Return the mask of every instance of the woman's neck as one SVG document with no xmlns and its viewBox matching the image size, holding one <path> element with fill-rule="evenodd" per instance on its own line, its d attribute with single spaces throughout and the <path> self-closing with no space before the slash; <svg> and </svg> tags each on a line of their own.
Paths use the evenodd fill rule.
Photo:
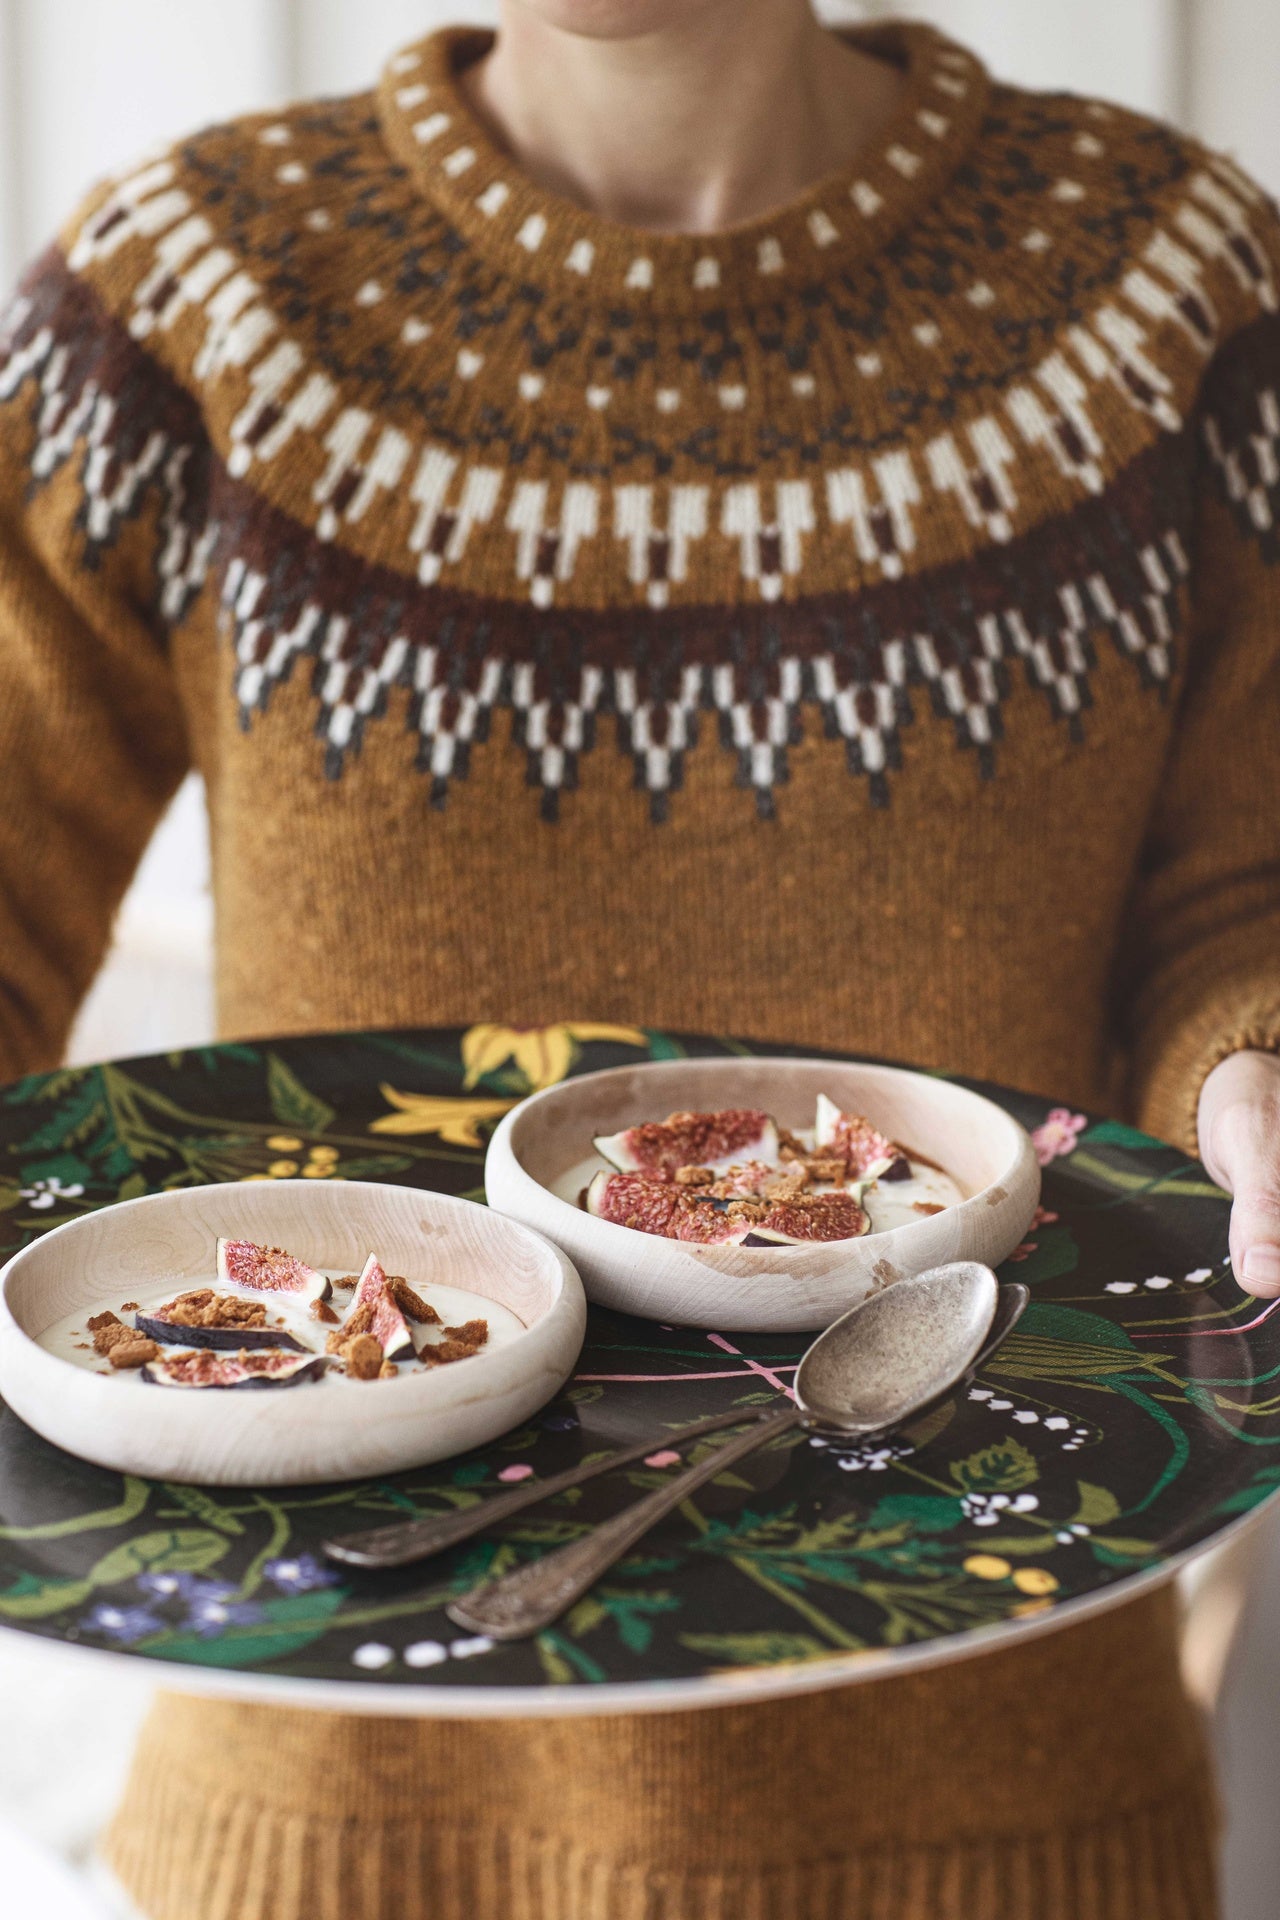
<svg viewBox="0 0 1280 1920">
<path fill-rule="evenodd" d="M 701 0 L 673 24 L 629 37 L 590 37 L 550 24 L 529 5 L 507 0 L 494 49 L 463 77 L 473 107 L 540 185 L 620 224 L 662 232 L 712 232 L 761 215 L 801 195 L 812 183 L 847 166 L 884 131 L 896 108 L 900 78 L 891 66 L 855 51 L 821 27 L 807 8 L 793 0 Z"/>
</svg>

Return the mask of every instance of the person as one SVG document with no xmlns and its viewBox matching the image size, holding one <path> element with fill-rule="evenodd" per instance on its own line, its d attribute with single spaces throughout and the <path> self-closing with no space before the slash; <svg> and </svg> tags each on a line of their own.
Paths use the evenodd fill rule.
<svg viewBox="0 0 1280 1920">
<path fill-rule="evenodd" d="M 1091 1104 L 1193 1148 L 1235 1194 L 1230 1251 L 1246 1288 L 1280 1295 L 1280 538 L 1280 231 L 1264 195 L 1228 161 L 1129 111 L 998 84 L 972 55 L 927 28 L 892 24 L 831 36 L 798 0 L 503 0 L 500 32 L 443 31 L 394 59 L 377 91 L 207 130 L 100 189 L 26 281 L 8 318 L 0 377 L 4 700 L 0 712 L 0 1040 L 9 1072 L 54 1063 L 142 846 L 188 767 L 207 783 L 217 901 L 219 1022 L 225 1035 L 411 1023 L 638 1021 L 886 1053 Z M 759 1913 L 799 1920 L 1205 1920 L 1213 1911 L 1214 1810 L 1201 1727 L 1177 1680 L 1177 1613 L 1167 1590 L 1001 1653 L 775 1705 L 530 1723 L 401 1722 L 162 1699 L 106 1851 L 137 1908 L 158 1920 L 412 1920 L 678 1920 Z"/>
</svg>

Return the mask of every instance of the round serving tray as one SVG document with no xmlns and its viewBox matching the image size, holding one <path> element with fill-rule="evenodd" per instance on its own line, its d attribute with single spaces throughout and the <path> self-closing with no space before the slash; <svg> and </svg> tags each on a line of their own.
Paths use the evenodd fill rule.
<svg viewBox="0 0 1280 1920">
<path fill-rule="evenodd" d="M 593 1308 L 580 1368 L 567 1389 L 526 1426 L 474 1454 L 406 1475 L 333 1487 L 220 1491 L 120 1477 L 64 1454 L 0 1409 L 0 1625 L 40 1639 L 148 1661 L 185 1691 L 213 1689 L 370 1712 L 513 1715 L 662 1708 L 806 1690 L 972 1653 L 1126 1599 L 1253 1511 L 1280 1486 L 1280 1314 L 1241 1294 L 1226 1266 L 1227 1201 L 1192 1160 L 1129 1129 L 1046 1101 L 981 1086 L 1030 1130 L 1045 1174 L 1041 1210 L 1004 1272 L 1028 1283 L 1034 1298 L 1021 1327 L 973 1386 L 892 1445 L 845 1448 L 793 1436 L 714 1483 L 659 1528 L 555 1629 L 531 1643 L 495 1647 L 450 1627 L 443 1605 L 484 1575 L 571 1537 L 661 1477 L 661 1429 L 729 1406 L 758 1404 L 787 1386 L 806 1338 L 670 1329 Z M 485 1138 L 514 1101 L 565 1076 L 657 1057 L 790 1054 L 788 1048 L 574 1024 L 534 1031 L 488 1027 L 241 1044 L 31 1078 L 0 1094 L 0 1242 L 5 1256 L 82 1210 L 176 1185 L 249 1178 L 383 1180 L 478 1198 Z M 322 1537 L 459 1503 L 653 1432 L 654 1463 L 606 1477 L 434 1562 L 390 1576 L 337 1574 L 317 1554 Z"/>
</svg>

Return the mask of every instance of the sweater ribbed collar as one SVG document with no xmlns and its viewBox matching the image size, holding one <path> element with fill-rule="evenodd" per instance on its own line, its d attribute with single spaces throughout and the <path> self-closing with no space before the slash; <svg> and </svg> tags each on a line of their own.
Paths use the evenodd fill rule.
<svg viewBox="0 0 1280 1920">
<path fill-rule="evenodd" d="M 427 196 L 470 243 L 512 275 L 557 295 L 602 304 L 643 301 L 655 308 L 680 310 L 776 298 L 784 286 L 849 267 L 882 247 L 941 192 L 967 154 L 981 123 L 989 92 L 988 74 L 975 56 L 925 25 L 894 23 L 849 34 L 861 50 L 895 60 L 905 75 L 898 108 L 886 133 L 848 170 L 822 180 L 797 199 L 767 215 L 712 234 L 677 235 L 633 229 L 607 220 L 539 187 L 494 140 L 463 96 L 457 75 L 491 46 L 491 34 L 468 28 L 441 30 L 392 59 L 379 86 L 379 108 L 387 143 Z"/>
</svg>

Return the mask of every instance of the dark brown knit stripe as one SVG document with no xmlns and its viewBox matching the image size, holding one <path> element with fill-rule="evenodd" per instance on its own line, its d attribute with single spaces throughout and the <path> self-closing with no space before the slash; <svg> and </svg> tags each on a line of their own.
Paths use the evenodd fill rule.
<svg viewBox="0 0 1280 1920">
<path fill-rule="evenodd" d="M 1176 668 L 1192 510 L 1185 483 L 1194 462 L 1177 440 L 1150 448 L 1121 472 L 1102 496 L 1004 546 L 987 546 L 965 565 L 939 566 L 866 587 L 858 596 L 808 596 L 767 605 L 548 611 L 439 586 L 424 592 L 401 574 L 330 544 L 226 475 L 204 439 L 188 395 L 158 371 L 145 380 L 138 349 L 56 259 L 44 265 L 10 343 L 36 381 L 64 338 L 71 354 L 60 376 L 60 414 L 74 418 L 86 389 L 114 400 L 130 426 L 112 465 L 137 480 L 117 487 L 107 519 L 85 535 L 88 559 L 157 493 L 160 507 L 154 598 L 167 626 L 183 620 L 211 569 L 220 575 L 245 723 L 296 668 L 310 664 L 328 775 L 335 779 L 396 686 L 409 689 L 408 715 L 437 804 L 466 772 L 472 742 L 486 738 L 492 713 L 507 707 L 550 818 L 594 741 L 597 716 L 617 713 L 620 742 L 662 818 L 703 713 L 716 714 L 723 745 L 739 759 L 739 779 L 768 813 L 810 710 L 829 734 L 845 738 L 851 773 L 868 778 L 873 802 L 885 804 L 916 688 L 990 776 L 1013 676 L 1028 681 L 1078 739 L 1092 699 L 1093 638 L 1104 633 L 1148 685 L 1167 693 Z M 1254 444 L 1249 409 L 1259 410 L 1258 390 L 1237 375 L 1210 422 L 1223 486 Z M 80 436 L 69 433 L 39 454 L 41 485 L 77 452 Z M 1253 329 L 1274 349 L 1280 320 Z M 546 702 L 535 733 L 525 716 Z M 245 592 L 249 578 L 270 590 Z"/>
</svg>

